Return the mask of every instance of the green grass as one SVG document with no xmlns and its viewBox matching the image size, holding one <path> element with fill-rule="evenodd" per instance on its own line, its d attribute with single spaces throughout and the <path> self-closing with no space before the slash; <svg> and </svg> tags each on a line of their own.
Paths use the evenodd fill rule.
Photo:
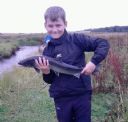
<svg viewBox="0 0 128 122">
<path fill-rule="evenodd" d="M 108 114 L 116 100 L 117 100 L 117 98 L 115 94 L 108 94 L 101 93 L 93 95 L 92 104 L 92 117 L 93 121 L 97 122 L 101 122 L 105 120 L 105 119 L 108 115 Z"/>
<path fill-rule="evenodd" d="M 38 91 L 37 89 L 33 90 L 35 89 L 26 89 L 20 96 L 17 109 L 16 111 L 18 111 L 13 115 L 13 119 L 12 117 L 11 122 L 24 122 L 22 121 L 29 122 L 34 122 L 38 121 L 51 122 L 54 118 L 54 110 L 52 101 L 49 98 L 47 94 L 47 92 Z"/>
<path fill-rule="evenodd" d="M 18 46 L 16 42 L 15 43 L 13 42 L 14 43 L 8 42 L 1 42 L 0 45 L 0 55 L 3 57 L 8 57 L 16 50 Z"/>
<path fill-rule="evenodd" d="M 43 34 L 3 34 L 1 35 L 0 36 L 0 59 L 5 58 L 7 58 L 11 56 L 15 51 L 16 50 L 21 46 L 27 46 L 40 45 L 41 43 L 41 39 L 42 41 Z"/>
<path fill-rule="evenodd" d="M 34 70 L 20 67 L 21 68 L 14 68 L 14 71 L 9 73 L 5 73 L 2 78 L 0 75 L 0 122 L 56 122 L 56 117 L 55 113 L 53 100 L 49 97 L 48 90 L 48 86 L 46 87 L 42 79 L 42 75 L 41 74 L 37 74 Z M 92 101 L 92 122 L 105 122 L 105 118 L 109 122 L 128 122 L 128 91 L 126 95 L 123 95 L 124 102 L 123 104 L 125 108 L 125 112 L 121 113 L 123 116 L 117 121 L 117 117 L 115 117 L 118 111 L 116 110 L 118 110 L 117 106 L 119 105 L 119 98 L 118 100 L 119 94 L 115 94 L 111 93 L 105 94 L 106 93 L 101 93 L 93 94 Z M 18 44 L 23 45 L 26 43 L 31 43 L 35 44 L 35 38 L 33 37 L 29 38 L 29 36 L 24 38 L 20 37 L 17 37 L 14 39 L 14 35 L 13 38 L 12 38 L 8 40 L 8 36 L 4 41 L 5 41 L 3 45 L 3 42 L 0 37 L 0 52 L 3 51 L 2 54 L 5 52 L 7 53 L 12 51 L 11 50 Z M 119 48 L 117 45 L 117 39 L 119 39 L 115 36 L 116 38 L 112 39 L 110 38 L 112 45 L 111 47 L 117 47 L 116 49 L 114 48 L 116 52 L 118 52 L 120 56 L 124 56 L 124 58 L 122 57 L 123 61 L 125 65 L 123 66 L 124 74 L 125 79 L 127 79 L 128 68 L 127 63 L 127 55 L 122 55 L 123 53 L 128 55 L 127 50 L 127 46 L 123 46 L 123 48 Z M 107 67 L 104 73 L 105 75 L 105 80 L 98 81 L 100 82 L 99 83 L 102 81 L 102 84 L 104 84 L 104 86 L 115 86 L 114 80 L 116 80 L 116 78 L 111 71 L 110 68 Z M 85 56 L 87 56 L 87 63 L 91 57 L 94 54 L 93 53 L 89 53 Z M 111 120 L 111 116 L 113 117 L 114 121 Z M 16 44 L 14 40 L 17 40 Z M 93 84 L 95 83 L 93 80 Z M 124 38 L 124 36 L 121 37 Z M 127 43 L 127 38 L 126 41 Z M 123 41 L 122 39 L 121 42 Z"/>
<path fill-rule="evenodd" d="M 42 77 L 41 75 L 37 74 L 35 74 L 35 72 L 36 71 L 23 69 L 21 67 L 22 71 L 19 71 L 19 69 L 17 69 L 13 72 L 11 74 L 9 73 L 4 75 L 0 81 L 0 103 L 1 101 L 0 108 L 0 122 L 41 122 L 39 121 L 48 122 L 54 122 L 55 118 L 54 108 L 52 99 L 49 98 L 48 93 L 47 86 L 46 88 L 42 88 L 47 84 L 43 84 Z"/>
<path fill-rule="evenodd" d="M 46 84 L 42 81 L 42 75 L 40 74 L 35 73 L 35 71 L 31 69 L 24 68 L 20 67 L 22 68 L 14 68 L 14 72 L 4 74 L 0 81 L 0 122 L 56 122 L 56 117 L 54 109 L 54 105 L 53 101 L 49 96 L 48 91 L 48 87 L 50 86 L 45 87 Z M 93 95 L 92 102 L 92 116 L 93 122 L 102 122 L 106 117 L 108 112 L 110 111 L 112 104 L 116 99 L 116 97 L 112 94 L 107 94 L 99 93 L 101 94 L 97 94 Z"/>
</svg>

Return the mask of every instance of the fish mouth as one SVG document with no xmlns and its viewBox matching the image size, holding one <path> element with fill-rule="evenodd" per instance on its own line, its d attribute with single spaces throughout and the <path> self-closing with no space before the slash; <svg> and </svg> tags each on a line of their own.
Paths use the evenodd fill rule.
<svg viewBox="0 0 128 122">
<path fill-rule="evenodd" d="M 17 63 L 19 64 L 17 65 L 28 66 L 26 65 L 25 64 L 25 63 L 21 61 Z"/>
<path fill-rule="evenodd" d="M 22 62 L 18 62 L 19 65 L 23 65 Z"/>
</svg>

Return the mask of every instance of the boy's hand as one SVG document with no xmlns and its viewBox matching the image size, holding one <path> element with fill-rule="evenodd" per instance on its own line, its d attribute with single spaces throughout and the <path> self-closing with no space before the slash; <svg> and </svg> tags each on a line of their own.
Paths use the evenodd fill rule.
<svg viewBox="0 0 128 122">
<path fill-rule="evenodd" d="M 42 59 L 39 57 L 38 61 L 37 58 L 35 61 L 37 68 L 41 70 L 44 74 L 49 74 L 50 73 L 49 62 L 49 61 L 44 58 L 43 57 L 43 62 Z"/>
<path fill-rule="evenodd" d="M 91 75 L 94 70 L 95 70 L 96 66 L 95 64 L 90 61 L 90 63 L 89 61 L 83 69 L 81 73 L 87 75 Z"/>
</svg>

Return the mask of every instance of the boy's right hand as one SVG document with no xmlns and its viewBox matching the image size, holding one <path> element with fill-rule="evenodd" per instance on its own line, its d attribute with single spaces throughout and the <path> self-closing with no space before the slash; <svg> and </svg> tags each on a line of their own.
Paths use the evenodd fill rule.
<svg viewBox="0 0 128 122">
<path fill-rule="evenodd" d="M 50 72 L 49 63 L 50 62 L 43 57 L 43 60 L 39 57 L 40 58 L 35 60 L 35 61 L 37 68 L 41 70 L 44 74 L 49 74 Z"/>
</svg>

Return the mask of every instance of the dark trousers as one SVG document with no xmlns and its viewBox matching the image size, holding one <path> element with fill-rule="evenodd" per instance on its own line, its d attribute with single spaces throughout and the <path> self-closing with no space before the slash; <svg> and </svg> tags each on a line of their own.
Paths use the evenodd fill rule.
<svg viewBox="0 0 128 122">
<path fill-rule="evenodd" d="M 89 92 L 85 93 L 87 94 L 77 96 L 67 97 L 60 98 L 53 100 L 55 101 L 55 105 L 57 118 L 59 122 L 91 122 L 91 94 L 93 93 Z"/>
</svg>

